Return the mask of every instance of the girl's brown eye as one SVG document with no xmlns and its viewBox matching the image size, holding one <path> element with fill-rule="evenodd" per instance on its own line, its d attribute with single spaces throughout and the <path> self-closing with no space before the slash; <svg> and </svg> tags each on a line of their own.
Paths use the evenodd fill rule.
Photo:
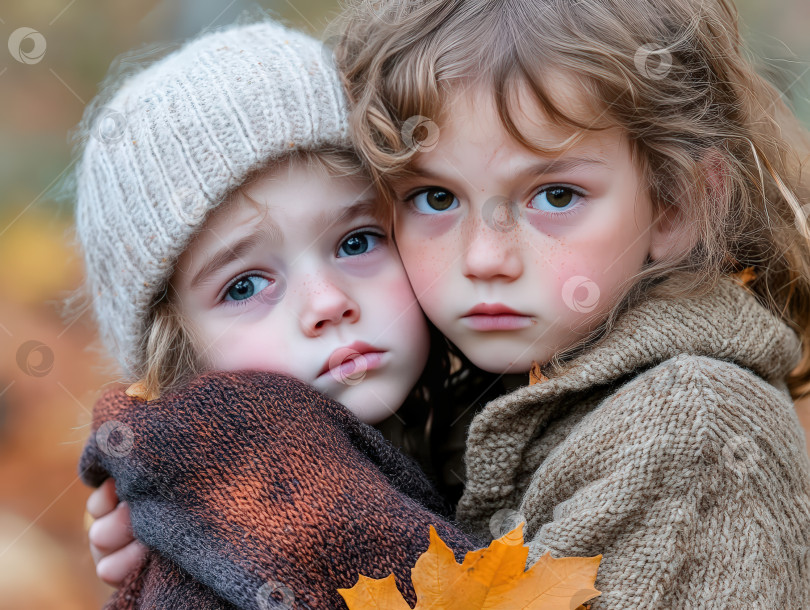
<svg viewBox="0 0 810 610">
<path fill-rule="evenodd" d="M 552 185 L 541 190 L 534 196 L 530 204 L 531 207 L 550 214 L 557 214 L 568 211 L 576 207 L 583 195 L 571 187 L 560 185 Z"/>
<path fill-rule="evenodd" d="M 547 200 L 553 207 L 564 207 L 568 205 L 573 198 L 573 191 L 570 189 L 562 187 L 555 187 L 547 190 Z"/>
<path fill-rule="evenodd" d="M 427 203 L 433 208 L 437 210 L 445 210 L 452 205 L 454 198 L 451 194 L 446 191 L 440 190 L 431 190 L 426 193 Z"/>
<path fill-rule="evenodd" d="M 435 214 L 446 211 L 458 206 L 458 201 L 452 192 L 443 189 L 433 188 L 421 192 L 412 197 L 414 207 L 420 212 L 424 214 Z"/>
</svg>

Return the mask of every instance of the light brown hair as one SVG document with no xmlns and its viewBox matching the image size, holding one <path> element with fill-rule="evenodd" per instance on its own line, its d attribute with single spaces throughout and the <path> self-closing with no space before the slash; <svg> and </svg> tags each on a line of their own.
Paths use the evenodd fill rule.
<svg viewBox="0 0 810 610">
<path fill-rule="evenodd" d="M 808 135 L 772 85 L 759 75 L 740 38 L 736 8 L 725 0 L 411 0 L 361 0 L 346 8 L 336 54 L 353 107 L 351 121 L 357 147 L 371 167 L 383 193 L 392 200 L 391 182 L 407 175 L 418 148 L 403 140 L 403 124 L 416 115 L 441 123 L 443 105 L 459 90 L 474 83 L 491 91 L 503 126 L 516 141 L 540 154 L 552 155 L 561 151 L 541 148 L 517 128 L 517 89 L 524 86 L 551 120 L 578 133 L 618 126 L 624 131 L 657 213 L 674 211 L 696 238 L 691 252 L 650 262 L 624 286 L 624 298 L 590 337 L 555 357 L 552 367 L 608 332 L 620 313 L 650 295 L 675 298 L 708 292 L 724 275 L 753 267 L 756 276 L 748 285 L 764 305 L 801 336 L 805 358 L 788 380 L 794 398 L 810 380 L 810 250 L 806 212 L 801 208 L 810 202 L 810 181 L 804 172 L 810 149 Z M 562 76 L 593 101 L 595 120 L 585 120 L 557 103 L 554 86 Z"/>
</svg>

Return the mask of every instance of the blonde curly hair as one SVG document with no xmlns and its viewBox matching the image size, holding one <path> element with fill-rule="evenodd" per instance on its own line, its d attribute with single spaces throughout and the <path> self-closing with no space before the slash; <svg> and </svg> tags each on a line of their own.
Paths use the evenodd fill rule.
<svg viewBox="0 0 810 610">
<path fill-rule="evenodd" d="M 581 133 L 617 126 L 625 132 L 656 211 L 676 210 L 695 235 L 695 245 L 687 254 L 654 261 L 628 282 L 622 300 L 590 338 L 555 357 L 551 366 L 607 333 L 620 313 L 651 294 L 675 298 L 709 291 L 723 275 L 745 270 L 748 286 L 767 308 L 791 326 L 803 340 L 804 359 L 788 380 L 794 398 L 810 380 L 810 235 L 807 222 L 810 185 L 806 172 L 810 139 L 775 87 L 760 76 L 741 40 L 736 9 L 726 0 L 433 0 L 363 0 L 348 6 L 341 21 L 337 57 L 352 106 L 351 122 L 356 145 L 372 168 L 383 193 L 393 200 L 390 183 L 408 174 L 416 150 L 402 139 L 402 126 L 411 116 L 425 116 L 441 124 L 442 108 L 461 85 L 483 85 L 491 91 L 503 126 L 517 142 L 543 155 L 560 151 L 540 148 L 516 127 L 518 88 L 526 88 L 553 122 Z M 593 124 L 582 121 L 555 101 L 554 82 L 565 74 L 592 100 L 601 119 Z"/>
</svg>

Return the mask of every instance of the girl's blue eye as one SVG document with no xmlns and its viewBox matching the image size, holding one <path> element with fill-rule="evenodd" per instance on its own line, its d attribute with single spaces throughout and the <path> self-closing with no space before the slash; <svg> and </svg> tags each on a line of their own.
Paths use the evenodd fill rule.
<svg viewBox="0 0 810 610">
<path fill-rule="evenodd" d="M 338 251 L 338 257 L 348 257 L 362 255 L 374 249 L 385 236 L 367 231 L 362 231 L 351 234 L 340 243 Z"/>
<path fill-rule="evenodd" d="M 570 187 L 558 185 L 554 185 L 544 188 L 535 195 L 530 204 L 533 208 L 553 214 L 569 209 L 577 204 L 582 195 Z"/>
<path fill-rule="evenodd" d="M 429 214 L 437 214 L 457 208 L 459 204 L 458 200 L 451 192 L 444 189 L 436 188 L 432 188 L 418 193 L 412 197 L 413 205 L 420 213 Z"/>
<path fill-rule="evenodd" d="M 225 296 L 225 301 L 243 301 L 248 299 L 259 293 L 270 285 L 271 281 L 261 276 L 255 275 L 249 275 L 241 278 L 232 284 L 228 289 Z"/>
</svg>

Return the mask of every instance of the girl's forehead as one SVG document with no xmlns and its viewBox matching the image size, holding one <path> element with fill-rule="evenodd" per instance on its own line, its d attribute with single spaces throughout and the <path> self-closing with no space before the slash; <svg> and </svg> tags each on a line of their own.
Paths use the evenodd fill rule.
<svg viewBox="0 0 810 610">
<path fill-rule="evenodd" d="M 546 131 L 556 139 L 566 139 L 576 132 L 585 129 L 603 129 L 613 125 L 608 112 L 609 105 L 588 87 L 586 83 L 569 74 L 556 69 L 546 71 L 532 83 L 524 77 L 513 76 L 505 85 L 502 91 L 498 91 L 493 84 L 477 80 L 461 82 L 445 89 L 437 119 L 438 125 L 460 115 L 469 120 L 495 116 L 506 125 L 513 124 L 520 132 L 533 131 Z"/>
<path fill-rule="evenodd" d="M 476 157 L 498 165 L 505 171 L 510 172 L 544 159 L 589 159 L 610 157 L 618 147 L 626 143 L 623 131 L 617 127 L 606 128 L 607 122 L 603 112 L 597 113 L 583 88 L 566 82 L 557 89 L 554 103 L 570 111 L 571 118 L 585 127 L 570 124 L 546 110 L 527 86 L 515 87 L 508 105 L 499 106 L 497 98 L 491 90 L 479 84 L 457 88 L 448 95 L 441 117 L 433 127 L 434 138 L 430 146 L 421 147 L 414 155 L 402 176 L 392 174 L 390 182 L 397 186 L 414 174 L 424 174 L 427 169 L 445 166 L 460 154 L 469 159 Z"/>
<path fill-rule="evenodd" d="M 359 213 L 376 211 L 379 202 L 376 192 L 369 180 L 355 176 L 333 176 L 321 168 L 302 164 L 297 167 L 287 167 L 259 177 L 253 182 L 236 192 L 219 218 L 215 219 L 221 226 L 231 226 L 238 230 L 240 226 L 260 224 L 307 223 L 311 220 L 334 218 L 335 222 L 344 216 L 347 209 L 357 209 Z"/>
</svg>

